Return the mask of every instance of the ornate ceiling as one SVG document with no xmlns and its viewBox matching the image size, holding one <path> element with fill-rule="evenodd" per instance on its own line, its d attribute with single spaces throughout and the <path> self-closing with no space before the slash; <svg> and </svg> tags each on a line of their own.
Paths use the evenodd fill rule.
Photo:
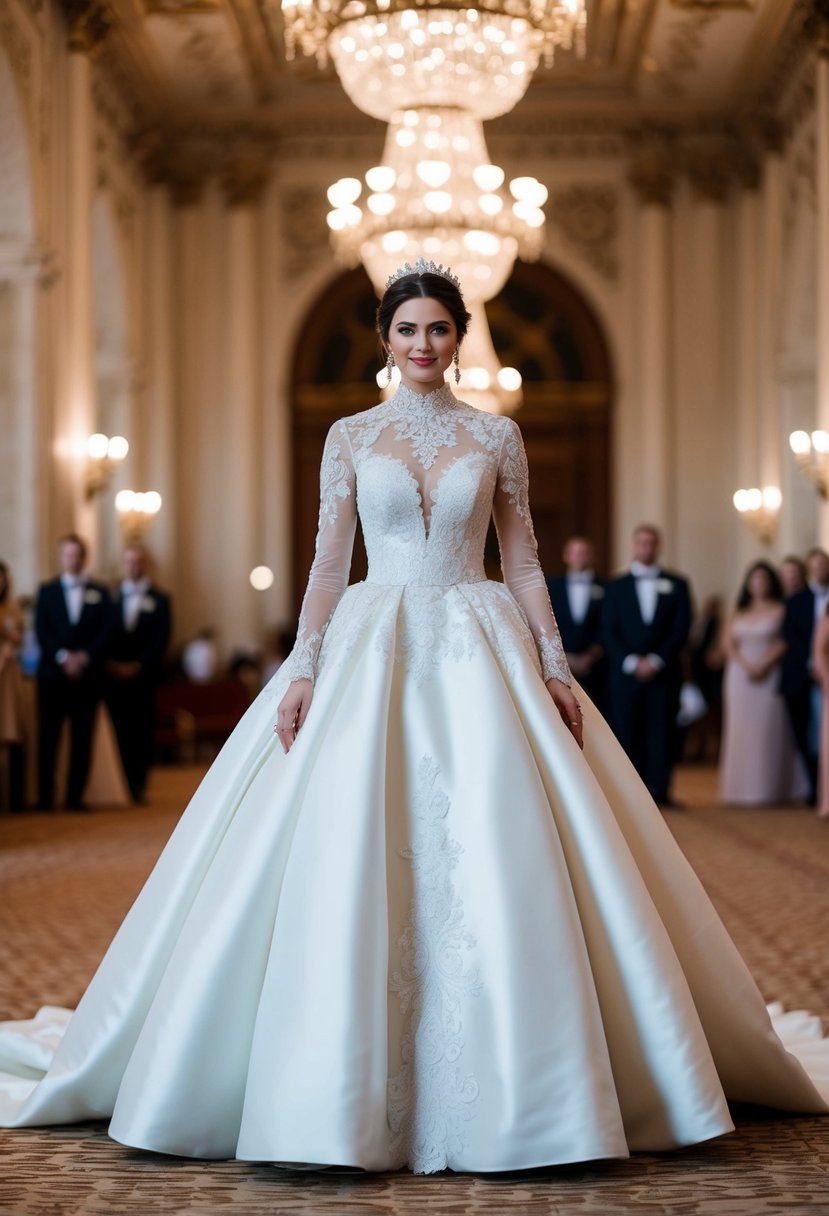
<svg viewBox="0 0 829 1216">
<path fill-rule="evenodd" d="M 242 157 L 247 146 L 252 175 L 264 152 L 318 137 L 376 137 L 379 151 L 383 127 L 360 114 L 345 96 L 332 69 L 321 70 L 310 60 L 285 61 L 280 0 L 63 0 L 75 43 L 95 46 L 98 66 L 127 100 L 133 134 L 148 159 L 167 173 L 174 158 L 180 171 L 189 148 L 193 163 L 205 148 L 230 141 Z M 802 39 L 809 6 L 802 0 L 592 0 L 586 57 L 559 52 L 553 66 L 540 68 L 525 98 L 511 114 L 487 126 L 494 137 L 544 137 L 555 131 L 629 134 L 649 128 L 718 129 L 771 110 L 782 90 Z"/>
</svg>

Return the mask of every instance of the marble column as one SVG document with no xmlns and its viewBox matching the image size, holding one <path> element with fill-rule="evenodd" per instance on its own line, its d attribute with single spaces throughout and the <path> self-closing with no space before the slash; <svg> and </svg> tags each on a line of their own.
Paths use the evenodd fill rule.
<svg viewBox="0 0 829 1216">
<path fill-rule="evenodd" d="M 816 339 L 817 371 L 816 427 L 829 432 L 829 15 L 826 11 L 829 6 L 824 4 L 817 31 L 816 86 L 815 90 L 816 182 L 817 330 Z M 824 503 L 820 512 L 820 544 L 829 549 L 829 505 Z"/>
<path fill-rule="evenodd" d="M 768 485 L 782 486 L 782 460 L 787 454 L 787 437 L 784 431 L 778 361 L 780 342 L 781 254 L 783 244 L 784 146 L 784 133 L 779 124 L 770 122 L 763 129 L 765 148 L 759 229 L 757 285 L 758 314 L 757 321 L 757 395 L 758 407 L 755 425 L 758 445 L 757 483 L 761 488 Z"/>
<path fill-rule="evenodd" d="M 225 372 L 226 431 L 222 450 L 227 482 L 234 490 L 226 498 L 223 525 L 224 565 L 223 592 L 223 617 L 229 648 L 250 650 L 262 647 L 263 604 L 260 593 L 252 587 L 248 577 L 255 566 L 267 564 L 263 553 L 262 493 L 258 444 L 261 433 L 260 315 L 261 307 L 258 271 L 259 249 L 259 203 L 267 179 L 255 163 L 230 165 L 223 182 L 227 206 L 225 260 L 226 285 Z"/>
<path fill-rule="evenodd" d="M 672 544 L 673 504 L 671 492 L 671 463 L 673 396 L 672 392 L 671 209 L 673 182 L 669 159 L 661 149 L 641 154 L 633 163 L 630 179 L 639 197 L 638 230 L 638 382 L 640 409 L 637 450 L 639 491 L 639 518 L 653 522 L 663 529 L 667 548 Z"/>
<path fill-rule="evenodd" d="M 63 400 L 56 419 L 56 447 L 68 476 L 61 478 L 64 502 L 56 502 L 57 513 L 89 540 L 94 554 L 96 538 L 96 515 L 84 495 L 85 439 L 96 427 L 95 388 L 95 347 L 91 225 L 95 180 L 95 145 L 91 71 L 91 56 L 104 40 L 109 25 L 103 4 L 73 2 L 67 5 L 68 49 L 66 83 L 66 129 L 67 137 L 65 210 L 66 218 L 66 243 L 64 361 L 62 380 Z"/>
<path fill-rule="evenodd" d="M 761 210 L 759 165 L 753 164 L 741 173 L 741 188 L 735 204 L 735 281 L 733 333 L 735 413 L 734 444 L 734 473 L 731 491 L 757 486 L 761 472 L 759 432 L 757 421 L 759 365 L 758 337 L 759 317 L 759 281 L 758 256 Z M 755 535 L 744 522 L 735 520 L 738 560 L 737 564 L 742 571 L 756 554 Z"/>
</svg>

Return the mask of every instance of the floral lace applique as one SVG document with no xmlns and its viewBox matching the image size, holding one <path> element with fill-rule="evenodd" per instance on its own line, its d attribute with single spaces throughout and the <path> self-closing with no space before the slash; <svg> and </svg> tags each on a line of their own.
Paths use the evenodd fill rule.
<svg viewBox="0 0 829 1216">
<path fill-rule="evenodd" d="M 466 1139 L 466 1125 L 474 1115 L 479 1099 L 479 1085 L 472 1073 L 464 1073 L 460 1065 L 464 1047 L 462 1014 L 464 1002 L 480 994 L 482 986 L 476 969 L 469 967 L 468 954 L 476 941 L 465 927 L 463 904 L 451 878 L 463 848 L 449 834 L 446 821 L 451 802 L 438 783 L 440 769 L 429 756 L 422 758 L 417 771 L 417 793 L 412 809 L 411 846 L 400 854 L 412 863 L 414 891 L 409 910 L 409 923 L 398 942 L 402 952 L 401 968 L 391 975 L 390 988 L 398 997 L 406 1022 L 401 1044 L 402 1069 L 388 1084 L 388 1112 L 394 1158 L 420 1174 L 446 1169 L 451 1155 L 462 1152 Z"/>
<path fill-rule="evenodd" d="M 542 666 L 542 679 L 546 682 L 553 677 L 570 687 L 572 679 L 563 644 L 560 635 L 557 630 L 552 636 L 542 630 L 537 640 Z"/>
<path fill-rule="evenodd" d="M 339 441 L 331 439 L 326 445 L 323 455 L 320 474 L 320 506 L 319 519 L 321 528 L 326 522 L 330 525 L 336 524 L 338 511 L 337 499 L 348 499 L 351 493 L 349 482 L 352 467 L 341 458 L 341 445 Z"/>
<path fill-rule="evenodd" d="M 517 425 L 508 420 L 503 438 L 502 459 L 502 484 L 509 497 L 510 504 L 514 507 L 527 526 L 533 541 L 535 540 L 529 503 L 529 472 L 525 449 Z"/>
</svg>

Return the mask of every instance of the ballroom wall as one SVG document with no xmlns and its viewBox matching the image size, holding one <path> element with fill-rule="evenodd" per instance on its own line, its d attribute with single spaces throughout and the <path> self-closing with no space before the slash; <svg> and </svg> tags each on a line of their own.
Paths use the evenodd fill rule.
<svg viewBox="0 0 829 1216">
<path fill-rule="evenodd" d="M 55 537 L 72 527 L 91 538 L 94 569 L 109 577 L 117 572 L 119 537 L 112 499 L 119 488 L 158 489 L 164 505 L 148 536 L 160 577 L 175 593 L 177 635 L 184 638 L 206 623 L 218 627 L 226 647 L 260 644 L 265 629 L 291 617 L 291 383 L 293 352 L 302 327 L 314 324 L 313 304 L 339 272 L 325 241 L 325 188 L 339 174 L 359 172 L 379 158 L 383 134 L 285 139 L 268 162 L 228 157 L 211 173 L 158 173 L 133 138 L 129 102 L 87 33 L 67 30 L 64 14 L 55 4 L 0 0 L 0 554 L 13 568 L 18 593 L 30 592 L 53 569 Z M 691 574 L 698 597 L 733 593 L 740 571 L 761 546 L 730 505 L 736 487 L 773 483 L 782 487 L 783 506 L 772 555 L 829 539 L 818 498 L 795 469 L 785 441 L 790 430 L 826 422 L 819 408 L 819 287 L 828 274 L 815 172 L 829 154 L 815 120 L 817 56 L 807 49 L 795 57 L 747 147 L 708 128 L 669 137 L 657 128 L 575 132 L 557 118 L 529 133 L 507 117 L 488 130 L 491 154 L 510 172 L 533 172 L 550 190 L 544 259 L 577 286 L 604 328 L 614 367 L 611 551 L 621 566 L 633 524 L 648 517 L 666 528 L 666 560 Z M 83 440 L 96 429 L 128 436 L 131 451 L 106 492 L 85 500 Z M 270 591 L 253 592 L 247 574 L 258 563 L 270 566 L 277 576 Z"/>
</svg>

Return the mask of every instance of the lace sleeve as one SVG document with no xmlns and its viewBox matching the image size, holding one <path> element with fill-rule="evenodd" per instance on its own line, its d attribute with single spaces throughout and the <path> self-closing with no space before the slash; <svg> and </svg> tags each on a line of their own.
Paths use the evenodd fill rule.
<svg viewBox="0 0 829 1216">
<path fill-rule="evenodd" d="M 529 477 L 525 451 L 519 428 L 512 420 L 506 418 L 499 462 L 498 480 L 493 510 L 501 555 L 501 562 L 505 583 L 523 610 L 539 651 L 544 682 L 554 677 L 569 686 L 571 677 L 557 625 L 551 607 L 545 579 L 538 560 L 536 543 L 529 507 Z"/>
<path fill-rule="evenodd" d="M 291 681 L 315 678 L 317 659 L 327 625 L 348 583 L 356 522 L 355 473 L 350 443 L 345 425 L 341 421 L 334 424 L 327 436 L 322 459 L 320 477 L 320 512 L 315 554 L 300 614 L 296 644 L 287 661 Z"/>
</svg>

